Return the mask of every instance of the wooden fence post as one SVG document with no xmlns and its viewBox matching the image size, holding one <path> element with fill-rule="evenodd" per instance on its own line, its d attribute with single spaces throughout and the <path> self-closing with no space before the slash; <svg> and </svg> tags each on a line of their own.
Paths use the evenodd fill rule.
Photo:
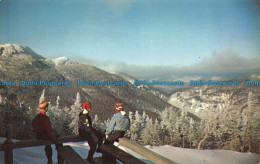
<svg viewBox="0 0 260 164">
<path fill-rule="evenodd" d="M 58 164 L 64 164 L 64 160 L 62 156 L 58 153 L 58 150 L 57 153 Z M 62 147 L 63 145 L 63 143 L 59 144 L 55 144 L 57 150 L 57 147 Z"/>
<path fill-rule="evenodd" d="M 12 148 L 13 144 L 10 138 L 9 138 L 5 140 L 4 147 L 5 150 L 4 153 L 5 164 L 13 164 L 13 150 Z"/>
<path fill-rule="evenodd" d="M 108 154 L 104 152 L 102 152 L 102 164 L 115 164 L 116 162 L 116 158 L 112 156 L 111 156 Z"/>
<path fill-rule="evenodd" d="M 115 164 L 116 162 L 116 158 L 113 156 L 112 156 L 108 153 L 102 150 L 104 147 L 105 146 L 108 148 L 113 147 L 113 145 L 103 145 L 101 146 L 102 154 L 102 164 Z"/>
<path fill-rule="evenodd" d="M 13 144 L 10 138 L 12 138 L 12 126 L 9 124 L 7 124 L 6 129 L 6 138 L 7 138 L 4 143 L 4 154 L 5 164 L 13 164 Z"/>
</svg>

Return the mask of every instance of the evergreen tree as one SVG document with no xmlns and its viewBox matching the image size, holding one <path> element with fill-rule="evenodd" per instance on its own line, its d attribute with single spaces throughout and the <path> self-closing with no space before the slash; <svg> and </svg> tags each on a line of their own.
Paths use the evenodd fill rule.
<svg viewBox="0 0 260 164">
<path fill-rule="evenodd" d="M 172 110 L 174 109 L 171 108 L 167 108 L 160 113 L 160 117 L 162 121 L 161 122 L 161 126 L 162 130 L 165 130 L 166 134 L 169 134 L 170 138 L 168 140 L 167 135 L 165 136 L 167 138 L 163 139 L 167 142 L 166 143 L 170 142 L 171 145 L 173 145 L 173 142 L 174 138 L 172 137 L 177 136 L 173 134 L 177 131 L 178 132 L 179 132 L 179 125 L 176 125 L 177 117 L 178 113 Z M 178 130 L 176 130 L 177 128 Z"/>
<path fill-rule="evenodd" d="M 0 105 L 3 105 L 4 101 L 3 97 L 0 95 Z"/>
<path fill-rule="evenodd" d="M 92 120 L 93 124 L 92 122 L 93 126 L 98 126 L 99 122 L 98 115 L 95 115 L 93 121 Z"/>
<path fill-rule="evenodd" d="M 61 107 L 61 111 L 62 113 L 60 117 L 62 121 L 63 125 L 63 128 L 62 135 L 67 135 L 71 134 L 71 128 L 70 130 L 69 126 L 71 122 L 70 112 L 70 108 L 66 106 L 65 107 Z"/>
<path fill-rule="evenodd" d="M 126 139 L 127 138 L 131 138 L 131 129 L 133 125 L 134 121 L 134 119 L 133 112 L 129 111 L 130 125 L 130 130 L 128 130 L 125 134 Z"/>
<path fill-rule="evenodd" d="M 189 122 L 187 116 L 187 112 L 182 109 L 180 118 L 179 122 L 180 120 L 180 133 L 182 141 L 182 146 L 184 149 L 185 145 L 185 140 L 188 135 L 189 126 Z"/>
<path fill-rule="evenodd" d="M 140 135 L 141 139 L 141 142 L 145 145 L 152 145 L 153 141 L 152 140 L 153 128 L 153 124 L 151 118 L 150 120 L 148 116 L 146 116 L 146 121 L 145 121 L 146 123 L 144 128 L 141 132 L 141 137 Z"/>
<path fill-rule="evenodd" d="M 37 105 L 37 108 L 34 108 L 28 107 L 28 111 L 26 112 L 29 116 L 31 121 L 33 120 L 35 116 L 39 113 L 40 110 Z M 44 89 L 39 99 L 39 105 L 41 101 L 45 101 L 45 89 Z"/>
<path fill-rule="evenodd" d="M 175 121 L 175 123 L 172 129 L 174 130 L 172 130 L 174 134 L 173 136 L 173 140 L 175 141 L 177 147 L 179 147 L 183 137 L 183 135 L 181 131 L 182 121 L 180 116 L 176 116 Z"/>
<path fill-rule="evenodd" d="M 142 123 L 142 119 L 139 113 L 138 112 L 137 110 L 135 113 L 135 120 L 131 122 L 133 122 L 131 128 L 130 126 L 130 131 L 131 137 L 130 135 L 130 140 L 138 142 L 140 139 L 140 133 L 142 129 L 141 125 Z"/>
<path fill-rule="evenodd" d="M 81 106 L 81 98 L 79 93 L 77 93 L 76 100 L 74 104 L 74 105 L 79 106 Z"/>
<path fill-rule="evenodd" d="M 77 93 L 76 100 L 74 104 L 74 105 L 71 106 L 71 110 L 69 114 L 70 114 L 71 118 L 71 122 L 69 126 L 69 127 L 71 130 L 73 134 L 78 134 L 78 126 L 79 114 L 81 111 L 82 110 L 80 100 L 81 102 L 80 95 L 81 94 Z"/>
<path fill-rule="evenodd" d="M 56 103 L 56 108 L 59 109 L 60 109 L 60 96 L 57 96 Z"/>
<path fill-rule="evenodd" d="M 141 118 L 142 122 L 141 125 L 141 129 L 144 129 L 146 126 L 147 117 L 148 117 L 145 111 L 144 110 Z"/>
<path fill-rule="evenodd" d="M 152 131 L 152 145 L 157 145 L 157 146 L 162 144 L 160 143 L 162 143 L 160 138 L 161 132 L 160 125 L 157 119 L 155 119 L 155 120 Z"/>
<path fill-rule="evenodd" d="M 39 99 L 39 105 L 41 101 L 45 101 L 45 89 L 44 89 Z"/>
<path fill-rule="evenodd" d="M 247 103 L 247 107 L 243 112 L 243 117 L 242 117 L 244 121 L 243 132 L 244 130 L 243 139 L 243 151 L 245 152 L 247 148 L 249 152 L 252 152 L 253 146 L 254 145 L 253 142 L 254 142 L 258 143 L 260 138 L 259 137 L 259 130 L 257 130 L 260 120 L 255 118 L 260 115 L 259 112 L 259 108 L 260 110 L 258 96 L 254 93 L 251 91 L 249 91 L 248 96 Z M 258 148 L 253 148 L 256 149 Z"/>
<path fill-rule="evenodd" d="M 202 119 L 200 123 L 200 132 L 201 136 L 200 137 L 200 141 L 198 145 L 198 150 L 200 150 L 202 145 L 208 138 L 210 136 L 214 133 L 215 133 L 215 136 L 218 135 L 218 132 L 216 132 L 216 128 L 217 130 L 219 126 L 218 121 L 219 123 L 219 111 L 221 110 L 216 109 L 215 111 L 208 109 L 207 113 L 204 113 L 205 115 Z"/>
<path fill-rule="evenodd" d="M 197 139 L 196 135 L 196 131 L 195 122 L 191 117 L 190 119 L 188 133 L 188 138 L 190 146 L 191 149 L 194 143 L 195 145 L 196 141 L 196 137 Z"/>
</svg>

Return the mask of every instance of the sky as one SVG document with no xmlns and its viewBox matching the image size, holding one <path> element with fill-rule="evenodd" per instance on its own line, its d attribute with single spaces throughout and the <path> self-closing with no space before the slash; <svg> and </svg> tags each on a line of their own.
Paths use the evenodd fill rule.
<svg viewBox="0 0 260 164">
<path fill-rule="evenodd" d="M 212 61 L 219 53 L 219 57 L 227 55 L 232 57 L 235 53 L 239 59 L 250 60 L 259 59 L 260 55 L 260 2 L 256 0 L 145 0 L 36 0 L 0 0 L 0 44 L 13 43 L 27 45 L 40 55 L 49 58 L 64 56 L 94 63 L 103 63 L 103 65 L 114 63 L 113 67 L 123 64 L 126 66 L 142 67 L 147 70 L 152 67 L 176 67 L 180 68 L 205 64 L 205 61 Z"/>
</svg>

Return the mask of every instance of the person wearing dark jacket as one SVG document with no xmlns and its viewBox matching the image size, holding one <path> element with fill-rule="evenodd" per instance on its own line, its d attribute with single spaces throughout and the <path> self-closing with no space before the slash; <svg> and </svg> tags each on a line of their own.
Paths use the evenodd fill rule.
<svg viewBox="0 0 260 164">
<path fill-rule="evenodd" d="M 115 143 L 113 142 L 120 140 L 118 139 L 124 137 L 125 132 L 130 128 L 130 119 L 129 117 L 123 109 L 123 104 L 121 103 L 116 103 L 116 114 L 112 117 L 109 125 L 107 129 L 105 134 L 107 135 L 106 139 L 104 143 L 104 145 L 111 144 Z"/>
<path fill-rule="evenodd" d="M 102 134 L 92 127 L 92 120 L 89 114 L 90 110 L 92 109 L 91 105 L 92 104 L 88 102 L 83 104 L 83 110 L 79 115 L 78 127 L 79 131 L 79 136 L 80 136 L 87 140 L 90 147 L 90 149 L 88 153 L 87 161 L 91 163 L 94 163 L 93 156 L 96 150 L 97 144 L 99 145 L 97 150 L 101 149 L 99 147 L 101 146 L 103 142 L 103 138 Z"/>
<path fill-rule="evenodd" d="M 57 143 L 57 138 L 54 134 L 52 127 L 52 125 L 49 118 L 46 114 L 46 113 L 48 110 L 48 103 L 43 101 L 41 101 L 39 106 L 40 112 L 40 113 L 36 115 L 32 122 L 33 130 L 36 134 L 36 139 L 41 140 L 50 140 L 54 142 L 55 143 Z M 48 145 L 45 145 L 45 153 L 48 160 L 48 164 L 52 164 L 52 149 L 50 144 L 46 144 Z"/>
</svg>

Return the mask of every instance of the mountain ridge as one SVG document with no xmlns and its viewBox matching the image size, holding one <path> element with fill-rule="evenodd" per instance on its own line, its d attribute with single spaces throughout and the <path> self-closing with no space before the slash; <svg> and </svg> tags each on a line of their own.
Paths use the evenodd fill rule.
<svg viewBox="0 0 260 164">
<path fill-rule="evenodd" d="M 4 55 L 0 55 L 0 63 L 1 67 L 0 74 L 0 81 L 5 82 L 11 81 L 15 82 L 15 85 L 0 85 L 0 95 L 3 101 L 0 109 L 9 113 L 17 113 L 17 111 L 24 113 L 37 113 L 38 109 L 37 108 L 41 95 L 45 90 L 45 97 L 46 101 L 50 102 L 51 106 L 55 105 L 59 96 L 59 104 L 62 110 L 72 107 L 76 100 L 75 101 L 78 92 L 81 98 L 81 103 L 88 101 L 93 104 L 93 109 L 91 113 L 92 118 L 97 113 L 98 118 L 103 121 L 111 118 L 114 113 L 115 103 L 122 102 L 127 112 L 132 111 L 132 112 L 139 111 L 141 114 L 143 110 L 152 117 L 156 119 L 159 115 L 159 112 L 168 107 L 178 110 L 178 109 L 168 103 L 167 101 L 160 98 L 149 91 L 141 88 L 138 88 L 129 82 L 125 85 L 118 86 L 97 84 L 93 85 L 79 85 L 78 81 L 88 82 L 89 81 L 94 82 L 98 81 L 103 82 L 119 82 L 128 81 L 119 75 L 109 73 L 92 65 L 89 65 L 77 63 L 63 63 L 58 66 L 51 60 L 43 57 L 38 57 L 33 54 L 27 54 L 27 51 L 14 49 L 13 51 L 5 51 Z M 10 115 L 8 117 L 13 119 L 4 118 L 4 122 L 0 122 L 1 125 L 12 124 L 17 136 L 20 133 L 19 126 L 15 125 L 11 120 L 16 120 L 22 124 L 21 119 L 18 117 Z M 57 82 L 69 82 L 71 85 L 55 85 Z M 14 46 L 7 45 L 11 48 L 16 47 Z M 67 62 L 67 57 L 63 59 Z M 7 114 L 3 112 L 3 117 Z"/>
<path fill-rule="evenodd" d="M 0 56 L 16 56 L 22 58 L 28 57 L 30 56 L 37 59 L 43 59 L 45 58 L 35 52 L 29 47 L 24 45 L 18 44 L 6 44 L 4 45 L 0 45 Z"/>
</svg>

